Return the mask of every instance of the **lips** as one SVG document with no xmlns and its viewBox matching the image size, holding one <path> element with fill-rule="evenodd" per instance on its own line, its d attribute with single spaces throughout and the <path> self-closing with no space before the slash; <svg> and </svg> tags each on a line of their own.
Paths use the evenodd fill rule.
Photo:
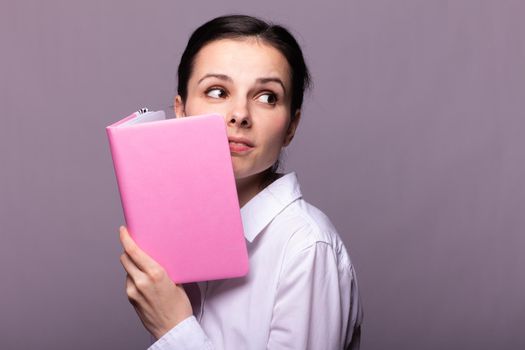
<svg viewBox="0 0 525 350">
<path fill-rule="evenodd" d="M 230 150 L 231 151 L 235 153 L 242 153 L 246 152 L 250 150 L 254 147 L 254 144 L 249 140 L 245 138 L 241 137 L 230 136 L 228 138 Z"/>
</svg>

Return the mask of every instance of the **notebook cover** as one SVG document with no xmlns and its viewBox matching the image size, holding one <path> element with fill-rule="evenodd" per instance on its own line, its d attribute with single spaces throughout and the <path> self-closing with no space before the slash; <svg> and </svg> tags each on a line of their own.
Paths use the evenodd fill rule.
<svg viewBox="0 0 525 350">
<path fill-rule="evenodd" d="M 224 119 L 217 115 L 197 116 L 149 122 L 119 127 L 123 123 L 137 116 L 131 115 L 107 127 L 107 133 L 126 223 L 130 233 L 140 247 L 162 265 L 175 283 L 183 283 L 245 276 L 248 271 L 248 259 Z"/>
</svg>

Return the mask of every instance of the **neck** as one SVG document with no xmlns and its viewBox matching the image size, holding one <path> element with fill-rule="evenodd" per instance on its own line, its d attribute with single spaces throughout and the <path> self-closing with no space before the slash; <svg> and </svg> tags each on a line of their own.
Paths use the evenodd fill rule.
<svg viewBox="0 0 525 350">
<path fill-rule="evenodd" d="M 240 179 L 236 179 L 236 184 L 239 202 L 240 207 L 242 207 L 250 200 L 255 196 L 267 186 L 277 179 L 284 175 L 283 174 L 271 173 L 268 170 L 261 173 L 253 175 L 249 177 Z"/>
<path fill-rule="evenodd" d="M 239 202 L 239 206 L 242 207 L 251 199 L 256 195 L 262 190 L 262 183 L 264 179 L 264 173 L 259 173 L 261 174 L 257 174 L 244 178 L 240 179 L 236 179 L 236 184 Z"/>
</svg>

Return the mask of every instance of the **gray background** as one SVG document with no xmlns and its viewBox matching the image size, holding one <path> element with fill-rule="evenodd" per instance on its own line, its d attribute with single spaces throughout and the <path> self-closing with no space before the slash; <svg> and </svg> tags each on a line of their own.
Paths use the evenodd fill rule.
<svg viewBox="0 0 525 350">
<path fill-rule="evenodd" d="M 363 349 L 525 349 L 525 231 L 525 120 L 525 3 L 521 1 L 436 1 L 396 0 L 305 2 L 185 1 L 9 1 L 1 2 L 0 131 L 0 349 L 144 349 L 150 340 L 125 296 L 117 229 L 123 219 L 104 127 L 143 105 L 157 109 L 168 108 L 174 94 L 176 64 L 191 31 L 204 21 L 221 14 L 243 11 L 285 24 L 299 37 L 312 72 L 316 88 L 308 95 L 299 132 L 288 153 L 286 168 L 298 172 L 306 198 L 324 210 L 332 219 L 347 244 L 357 269 L 365 312 Z"/>
</svg>

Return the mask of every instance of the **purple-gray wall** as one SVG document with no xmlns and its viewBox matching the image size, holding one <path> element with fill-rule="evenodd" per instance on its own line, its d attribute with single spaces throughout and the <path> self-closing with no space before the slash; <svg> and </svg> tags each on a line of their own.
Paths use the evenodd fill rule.
<svg viewBox="0 0 525 350">
<path fill-rule="evenodd" d="M 358 272 L 365 313 L 363 349 L 525 349 L 525 5 L 523 1 L 368 0 L 313 2 L 264 1 L 249 3 L 242 1 L 38 1 L 10 1 L 0 3 L 0 238 L 0 349 L 144 349 L 150 340 L 125 297 L 117 230 L 123 219 L 104 127 L 139 107 L 168 108 L 174 93 L 176 64 L 191 30 L 209 18 L 231 12 L 248 12 L 289 26 L 303 45 L 316 86 L 307 99 L 298 135 L 288 153 L 286 168 L 297 171 L 306 197 L 330 215 L 348 246 Z"/>
</svg>

